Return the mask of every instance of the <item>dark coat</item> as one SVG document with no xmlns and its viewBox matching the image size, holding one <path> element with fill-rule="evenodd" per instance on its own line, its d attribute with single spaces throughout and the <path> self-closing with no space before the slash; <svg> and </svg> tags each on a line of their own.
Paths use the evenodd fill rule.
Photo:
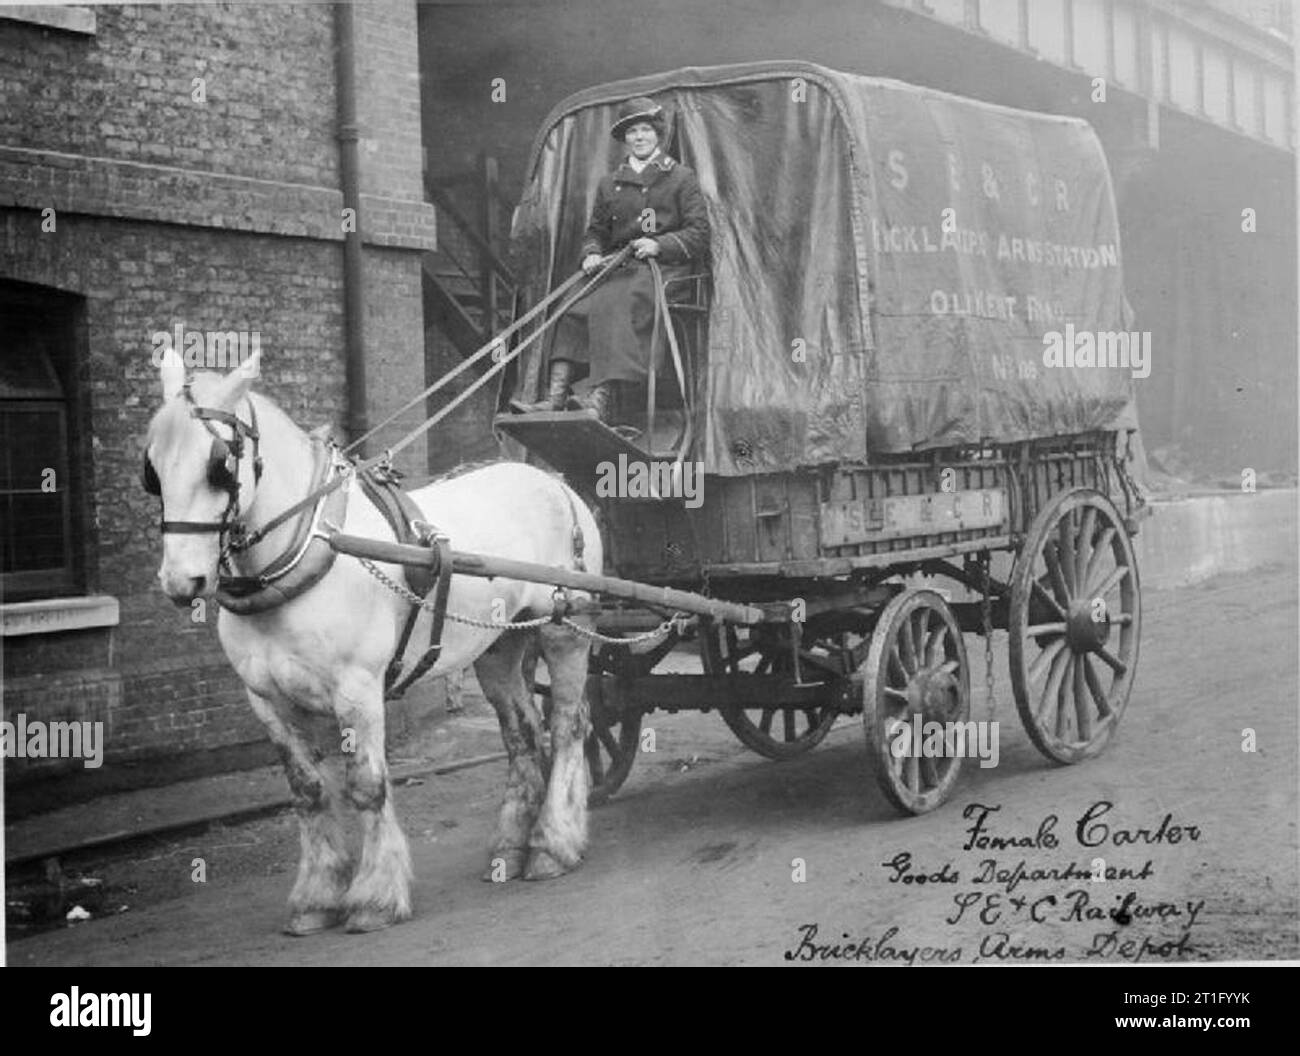
<svg viewBox="0 0 1300 1056">
<path fill-rule="evenodd" d="M 663 265 L 690 264 L 703 268 L 708 258 L 710 230 L 706 207 L 697 179 L 690 169 L 661 153 L 638 174 L 624 161 L 614 173 L 603 178 L 599 184 L 591 218 L 583 242 L 580 260 L 590 254 L 608 254 L 641 237 L 654 237 L 659 243 L 660 251 L 656 259 Z"/>
<path fill-rule="evenodd" d="M 638 174 L 625 162 L 599 184 L 590 223 L 584 237 L 580 260 L 590 254 L 606 255 L 641 237 L 654 237 L 661 247 L 657 258 L 670 302 L 689 294 L 691 288 L 674 280 L 708 270 L 710 228 L 705 204 L 698 182 L 690 169 L 661 153 Z M 568 360 L 575 365 L 575 380 L 585 377 L 591 386 L 610 381 L 644 382 L 651 361 L 655 311 L 655 291 L 650 269 L 644 261 L 629 259 L 565 314 L 559 324 L 551 358 Z"/>
</svg>

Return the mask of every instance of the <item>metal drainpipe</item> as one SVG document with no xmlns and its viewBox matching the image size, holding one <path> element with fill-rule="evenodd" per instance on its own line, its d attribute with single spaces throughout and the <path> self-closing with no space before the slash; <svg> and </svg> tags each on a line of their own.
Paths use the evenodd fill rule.
<svg viewBox="0 0 1300 1056">
<path fill-rule="evenodd" d="M 335 4 L 337 105 L 337 138 L 340 149 L 340 180 L 344 207 L 354 210 L 355 230 L 344 232 L 343 290 L 344 300 L 346 409 L 348 440 L 354 440 L 368 429 L 366 374 L 363 318 L 364 286 L 359 179 L 359 134 L 356 109 L 356 59 L 354 14 L 351 2 Z M 358 454 L 365 455 L 364 447 Z"/>
</svg>

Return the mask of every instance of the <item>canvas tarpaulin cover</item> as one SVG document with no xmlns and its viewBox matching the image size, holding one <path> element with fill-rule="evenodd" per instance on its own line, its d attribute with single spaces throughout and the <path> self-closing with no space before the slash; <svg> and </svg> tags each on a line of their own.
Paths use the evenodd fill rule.
<svg viewBox="0 0 1300 1056">
<path fill-rule="evenodd" d="M 712 300 L 696 433 L 706 472 L 733 475 L 868 458 L 873 454 L 1064 435 L 1113 426 L 1131 397 L 1129 369 L 1045 364 L 1044 333 L 1117 333 L 1126 323 L 1115 206 L 1102 147 L 1085 121 L 1005 109 L 898 82 L 839 73 L 799 62 L 678 70 L 588 90 L 558 106 L 539 134 L 513 233 L 528 304 L 574 272 L 597 185 L 622 153 L 608 133 L 621 100 L 649 94 L 671 113 L 669 150 L 698 174 L 712 224 Z M 520 391 L 536 394 L 549 348 L 543 341 L 515 377 Z"/>
</svg>

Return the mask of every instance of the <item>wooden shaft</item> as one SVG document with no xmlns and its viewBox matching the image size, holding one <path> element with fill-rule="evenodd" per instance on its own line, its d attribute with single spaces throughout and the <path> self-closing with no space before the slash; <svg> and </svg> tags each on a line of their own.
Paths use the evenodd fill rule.
<svg viewBox="0 0 1300 1056">
<path fill-rule="evenodd" d="M 485 578 L 498 577 L 596 592 L 741 624 L 752 625 L 772 620 L 765 610 L 753 606 L 712 599 L 691 592 L 639 583 L 607 576 L 493 556 L 452 551 L 453 573 Z M 400 565 L 429 566 L 436 558 L 436 551 L 424 547 L 376 540 L 344 533 L 336 533 L 327 537 L 331 547 L 339 553 Z"/>
</svg>

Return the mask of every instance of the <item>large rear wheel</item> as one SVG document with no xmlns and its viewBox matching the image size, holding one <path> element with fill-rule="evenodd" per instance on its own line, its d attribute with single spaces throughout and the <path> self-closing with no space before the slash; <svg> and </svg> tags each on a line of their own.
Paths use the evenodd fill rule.
<svg viewBox="0 0 1300 1056">
<path fill-rule="evenodd" d="M 1076 489 L 1056 495 L 1036 516 L 1013 568 L 1009 632 L 1011 681 L 1018 712 L 1032 742 L 1047 757 L 1059 763 L 1075 763 L 1100 753 L 1111 740 L 1127 705 L 1138 660 L 1141 616 L 1139 579 L 1135 555 L 1121 515 L 1107 497 L 1092 489 Z"/>
</svg>

